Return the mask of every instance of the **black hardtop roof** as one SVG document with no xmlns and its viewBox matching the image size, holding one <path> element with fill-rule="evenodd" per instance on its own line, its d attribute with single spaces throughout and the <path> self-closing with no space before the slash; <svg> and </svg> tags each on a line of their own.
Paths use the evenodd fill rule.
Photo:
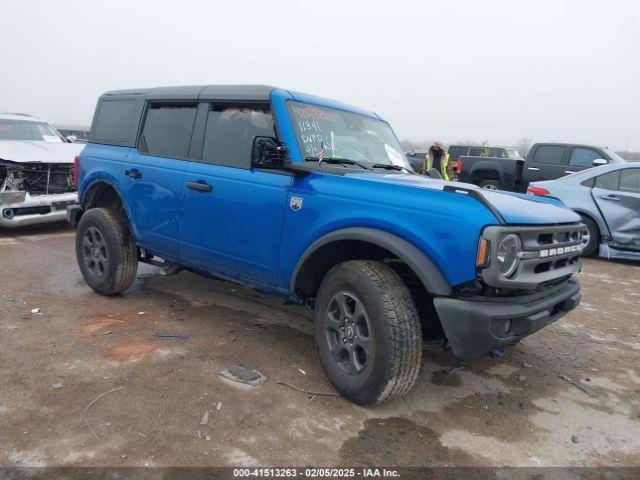
<svg viewBox="0 0 640 480">
<path fill-rule="evenodd" d="M 606 150 L 609 148 L 597 145 L 580 143 L 570 142 L 536 142 L 530 147 L 542 145 L 549 146 L 555 146 L 578 147 L 582 147 L 595 149 Z"/>
<path fill-rule="evenodd" d="M 143 97 L 149 100 L 194 100 L 198 99 L 202 100 L 213 99 L 223 100 L 227 99 L 232 100 L 249 100 L 266 101 L 270 99 L 270 94 L 276 87 L 264 85 L 212 85 L 204 86 L 179 86 L 116 90 L 105 92 L 102 97 L 133 97 L 138 96 Z"/>
</svg>

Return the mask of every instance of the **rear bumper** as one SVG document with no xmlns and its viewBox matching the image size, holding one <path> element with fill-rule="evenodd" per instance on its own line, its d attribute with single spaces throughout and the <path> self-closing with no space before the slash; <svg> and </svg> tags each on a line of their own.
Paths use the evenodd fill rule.
<svg viewBox="0 0 640 480">
<path fill-rule="evenodd" d="M 434 304 L 445 333 L 455 355 L 461 358 L 473 358 L 489 352 L 494 347 L 511 344 L 558 320 L 579 305 L 581 299 L 580 286 L 577 281 L 571 279 L 549 288 L 542 292 L 517 297 L 497 298 L 479 298 L 467 299 L 443 297 L 435 297 Z"/>
<path fill-rule="evenodd" d="M 66 210 L 68 206 L 77 203 L 77 192 L 53 195 L 31 196 L 27 194 L 17 201 L 11 200 L 13 203 L 4 203 L 0 202 L 0 228 L 14 228 L 33 225 L 63 221 L 66 221 Z M 5 195 L 3 199 L 9 197 Z"/>
</svg>

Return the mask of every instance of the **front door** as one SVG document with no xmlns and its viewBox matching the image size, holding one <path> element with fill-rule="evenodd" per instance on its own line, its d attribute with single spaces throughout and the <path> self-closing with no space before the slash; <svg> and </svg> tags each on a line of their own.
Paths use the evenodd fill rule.
<svg viewBox="0 0 640 480">
<path fill-rule="evenodd" d="M 206 118 L 201 159 L 189 162 L 184 180 L 183 207 L 180 230 L 180 256 L 187 262 L 213 269 L 222 274 L 270 284 L 274 283 L 279 251 L 284 211 L 292 176 L 288 174 L 259 170 L 251 168 L 251 155 L 254 136 L 275 136 L 273 119 L 268 103 L 218 103 L 214 102 L 199 110 Z"/>
<path fill-rule="evenodd" d="M 595 178 L 592 195 L 608 226 L 614 241 L 618 244 L 635 249 L 640 249 L 640 167 L 631 167 L 607 173 Z"/>
<path fill-rule="evenodd" d="M 154 252 L 175 259 L 178 253 L 178 233 L 183 181 L 194 123 L 197 109 L 195 104 L 186 104 L 164 103 L 166 104 L 148 104 L 141 136 L 138 142 L 138 148 L 131 149 L 127 158 L 126 165 L 121 171 L 121 183 L 129 213 L 134 236 L 140 245 Z"/>
</svg>

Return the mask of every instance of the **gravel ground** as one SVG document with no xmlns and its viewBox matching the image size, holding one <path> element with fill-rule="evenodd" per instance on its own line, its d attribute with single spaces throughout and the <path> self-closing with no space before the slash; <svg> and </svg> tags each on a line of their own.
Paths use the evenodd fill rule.
<svg viewBox="0 0 640 480">
<path fill-rule="evenodd" d="M 135 285 L 127 294 L 107 299 L 92 292 L 82 280 L 74 258 L 74 232 L 65 227 L 49 227 L 0 235 L 0 336 L 0 466 L 134 466 L 365 465 L 384 466 L 640 466 L 640 266 L 588 258 L 579 277 L 583 286 L 583 304 L 567 317 L 505 351 L 502 358 L 481 357 L 459 368 L 452 355 L 438 347 L 425 346 L 422 370 L 415 388 L 407 398 L 373 408 L 361 408 L 338 397 L 305 395 L 276 382 L 282 382 L 317 391 L 333 391 L 319 365 L 308 312 L 224 282 L 203 278 L 187 272 L 167 277 L 149 266 L 141 266 Z M 218 376 L 221 368 L 239 363 L 259 370 L 269 378 L 264 387 L 243 388 Z M 153 333 L 184 335 L 186 339 L 156 338 Z M 199 425 L 205 411 L 210 411 L 208 425 Z M 85 412 L 92 401 L 107 392 Z"/>
</svg>

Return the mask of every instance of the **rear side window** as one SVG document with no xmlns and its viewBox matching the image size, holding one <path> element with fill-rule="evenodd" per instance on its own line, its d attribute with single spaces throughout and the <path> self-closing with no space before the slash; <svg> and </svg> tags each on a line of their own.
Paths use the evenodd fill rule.
<svg viewBox="0 0 640 480">
<path fill-rule="evenodd" d="M 483 148 L 475 147 L 471 147 L 469 150 L 469 156 L 483 156 L 484 149 Z"/>
<path fill-rule="evenodd" d="M 536 163 L 554 165 L 561 165 L 562 163 L 565 150 L 565 146 L 549 145 L 542 145 L 537 148 L 532 162 Z"/>
<path fill-rule="evenodd" d="M 620 171 L 614 171 L 599 176 L 595 178 L 594 186 L 600 188 L 608 190 L 618 190 L 620 175 Z"/>
<path fill-rule="evenodd" d="M 489 157 L 502 158 L 506 158 L 506 151 L 503 149 L 489 149 L 488 155 Z"/>
<path fill-rule="evenodd" d="M 640 193 L 640 168 L 633 168 L 631 169 L 625 169 L 621 171 L 619 190 L 625 192 Z"/>
<path fill-rule="evenodd" d="M 469 149 L 469 147 L 461 146 L 452 146 L 449 148 L 449 152 L 450 158 L 454 159 L 458 159 L 462 156 L 464 156 L 468 155 Z"/>
<path fill-rule="evenodd" d="M 136 99 L 115 99 L 113 100 L 103 100 L 100 104 L 97 114 L 94 127 L 93 138 L 98 141 L 105 143 L 112 143 L 118 144 L 128 142 L 131 135 L 136 107 Z"/>
<path fill-rule="evenodd" d="M 587 148 L 579 147 L 575 147 L 572 152 L 569 161 L 569 165 L 574 166 L 580 167 L 589 168 L 593 166 L 593 161 L 597 159 L 602 158 L 602 155 L 591 149 Z"/>
<path fill-rule="evenodd" d="M 269 106 L 260 104 L 233 104 L 217 105 L 213 104 L 208 114 L 202 156 L 202 162 L 216 164 L 239 168 L 250 168 L 253 141 L 256 136 L 262 136 L 275 137 L 275 132 L 273 118 Z"/>
<path fill-rule="evenodd" d="M 151 155 L 175 158 L 187 158 L 197 110 L 195 104 L 184 105 L 172 104 L 152 104 L 148 107 L 140 143 L 140 150 Z"/>
</svg>

